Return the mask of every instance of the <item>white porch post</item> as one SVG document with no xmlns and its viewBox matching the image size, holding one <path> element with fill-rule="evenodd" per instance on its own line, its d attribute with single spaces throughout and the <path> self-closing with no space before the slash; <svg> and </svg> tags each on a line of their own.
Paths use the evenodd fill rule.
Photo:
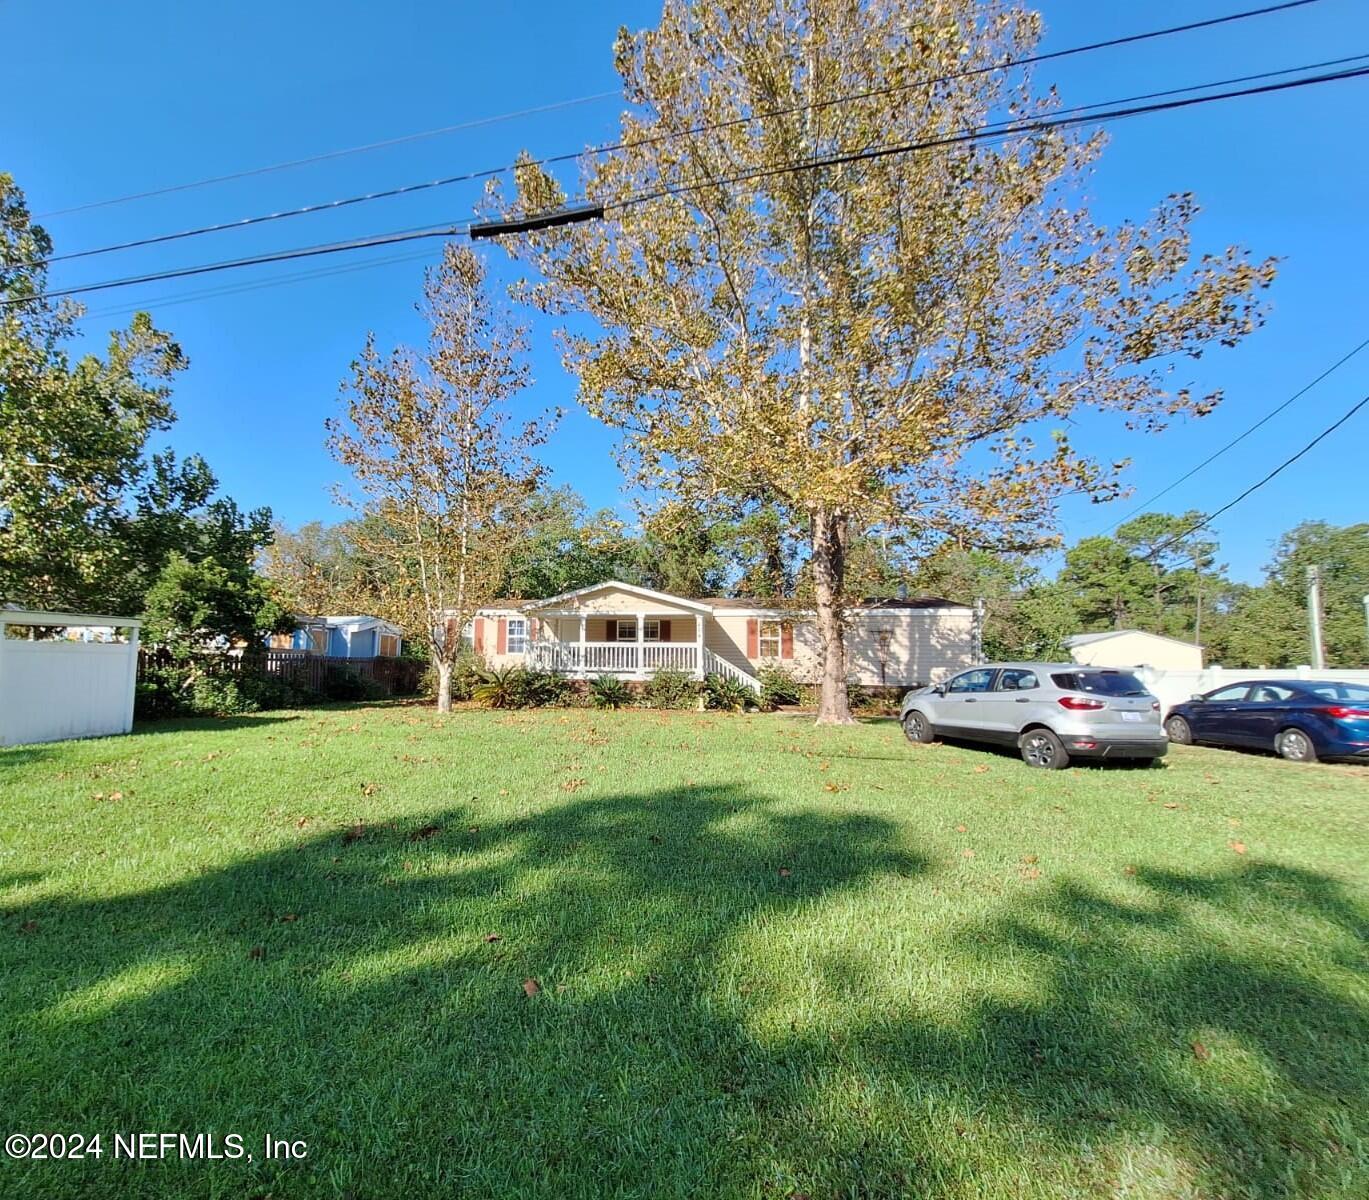
<svg viewBox="0 0 1369 1200">
<path fill-rule="evenodd" d="M 636 616 L 636 673 L 639 678 L 646 678 L 644 655 L 644 613 L 638 612 Z"/>
<path fill-rule="evenodd" d="M 579 648 L 578 673 L 582 676 L 587 675 L 586 652 L 587 616 L 582 612 L 579 617 Z"/>
<path fill-rule="evenodd" d="M 704 641 L 704 634 L 703 615 L 696 613 L 695 618 L 696 629 L 695 640 L 696 660 L 694 678 L 701 681 L 704 677 L 704 663 L 703 659 Z"/>
</svg>

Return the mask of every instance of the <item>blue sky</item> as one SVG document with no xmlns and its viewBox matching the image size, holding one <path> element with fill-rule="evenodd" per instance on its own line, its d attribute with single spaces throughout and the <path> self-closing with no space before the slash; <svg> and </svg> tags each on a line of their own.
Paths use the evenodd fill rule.
<svg viewBox="0 0 1369 1200">
<path fill-rule="evenodd" d="M 615 89 L 610 46 L 617 27 L 653 24 L 657 3 L 434 5 L 406 0 L 223 6 L 144 2 L 134 10 L 91 0 L 12 0 L 2 11 L 10 102 L 0 109 L 0 168 L 15 174 L 35 214 Z M 1196 244 L 1217 252 L 1232 242 L 1284 258 L 1267 326 L 1234 351 L 1213 351 L 1188 371 L 1194 387 L 1224 387 L 1228 400 L 1216 414 L 1151 437 L 1123 432 L 1113 421 L 1084 420 L 1073 439 L 1109 458 L 1131 457 L 1134 497 L 1103 507 L 1067 502 L 1061 511 L 1068 540 L 1097 532 L 1179 476 L 1369 335 L 1369 160 L 1361 151 L 1369 81 L 1362 80 L 1118 123 L 1091 190 L 1100 218 L 1142 217 L 1168 192 L 1193 190 L 1203 207 Z M 85 328 L 99 337 L 141 305 L 180 340 L 192 363 L 176 388 L 175 449 L 204 454 L 228 491 L 245 505 L 267 504 L 288 524 L 340 517 L 328 494 L 339 473 L 323 448 L 323 420 L 337 409 L 338 384 L 370 329 L 383 345 L 422 338 L 414 307 L 434 242 L 94 294 Z M 220 185 L 44 219 L 61 252 L 507 163 L 519 149 L 552 154 L 612 138 L 620 103 L 608 99 Z M 1369 51 L 1369 7 L 1358 0 L 1327 0 L 1285 14 L 1051 64 L 1039 78 L 1058 82 L 1067 106 Z M 479 190 L 471 183 L 301 219 L 53 267 L 54 287 L 469 217 Z M 1224 558 L 1237 578 L 1255 579 L 1277 534 L 1301 519 L 1366 520 L 1363 479 L 1369 409 L 1306 458 L 1217 523 Z M 1210 509 L 1223 504 L 1369 391 L 1369 350 L 1165 500 L 1162 507 Z M 608 433 L 578 412 L 544 321 L 533 325 L 535 385 L 520 402 L 529 411 L 562 404 L 569 412 L 546 455 L 557 482 L 573 484 L 592 504 L 627 508 Z M 1251 7 L 1242 0 L 1156 0 L 1144 5 L 1042 0 L 1048 50 Z M 251 284 L 399 258 L 409 259 L 264 288 Z M 227 287 L 245 289 L 176 304 L 175 299 Z"/>
</svg>

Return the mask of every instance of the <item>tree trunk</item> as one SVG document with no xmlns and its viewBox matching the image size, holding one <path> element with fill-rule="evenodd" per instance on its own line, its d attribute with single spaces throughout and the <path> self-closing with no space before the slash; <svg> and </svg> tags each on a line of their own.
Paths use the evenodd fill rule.
<svg viewBox="0 0 1369 1200">
<path fill-rule="evenodd" d="M 812 552 L 817 620 L 822 652 L 822 667 L 817 724 L 847 725 L 853 723 L 848 702 L 842 607 L 844 598 L 844 579 L 848 533 L 847 516 L 820 507 L 813 512 L 811 528 Z"/>
<path fill-rule="evenodd" d="M 444 658 L 439 658 L 436 663 L 438 674 L 437 699 L 437 711 L 441 713 L 451 712 L 452 663 Z"/>
</svg>

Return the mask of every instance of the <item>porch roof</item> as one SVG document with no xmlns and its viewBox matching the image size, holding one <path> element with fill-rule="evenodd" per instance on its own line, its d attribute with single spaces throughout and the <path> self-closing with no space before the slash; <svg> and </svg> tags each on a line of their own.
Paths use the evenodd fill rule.
<svg viewBox="0 0 1369 1200">
<path fill-rule="evenodd" d="M 573 615 L 581 612 L 580 601 L 589 596 L 602 591 L 618 591 L 639 597 L 648 602 L 653 601 L 705 615 L 711 615 L 713 610 L 709 603 L 691 599 L 615 580 L 609 580 L 542 599 L 528 602 L 523 606 L 527 612 L 548 613 L 554 611 L 563 611 Z M 633 609 L 623 615 L 630 615 L 639 610 Z M 606 615 L 602 611 L 593 615 Z"/>
</svg>

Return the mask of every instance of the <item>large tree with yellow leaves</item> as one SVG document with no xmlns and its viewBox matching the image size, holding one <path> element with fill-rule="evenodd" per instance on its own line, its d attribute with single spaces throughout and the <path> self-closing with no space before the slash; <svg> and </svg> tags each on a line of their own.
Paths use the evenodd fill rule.
<svg viewBox="0 0 1369 1200">
<path fill-rule="evenodd" d="M 619 38 L 615 54 L 628 102 L 619 150 L 587 157 L 583 193 L 606 208 L 606 220 L 509 237 L 508 248 L 537 268 L 525 295 L 548 312 L 590 314 L 561 335 L 587 410 L 623 432 L 623 459 L 641 483 L 688 502 L 767 494 L 804 521 L 824 658 L 819 721 L 848 722 L 844 641 L 847 549 L 861 532 L 886 527 L 928 547 L 948 538 L 963 546 L 1032 548 L 1053 538 L 1053 498 L 1116 488 L 1116 470 L 1070 444 L 1061 427 L 1077 409 L 1113 411 L 1134 428 L 1154 430 L 1176 415 L 1207 412 L 1219 397 L 1191 393 L 1178 366 L 1214 343 L 1233 344 L 1260 322 L 1256 293 L 1273 280 L 1273 262 L 1254 262 L 1239 247 L 1200 257 L 1191 250 L 1192 197 L 1171 195 L 1142 221 L 1104 228 L 1088 212 L 1080 192 L 1104 140 L 1054 129 L 858 158 L 864 152 L 946 139 L 997 121 L 1048 115 L 1059 103 L 1025 71 L 992 68 L 1031 53 L 1042 31 L 1039 16 L 1023 8 L 975 0 L 668 0 L 658 28 Z M 565 188 L 546 170 L 524 161 L 512 197 L 494 193 L 492 205 L 509 216 L 545 212 L 566 202 Z"/>
</svg>

